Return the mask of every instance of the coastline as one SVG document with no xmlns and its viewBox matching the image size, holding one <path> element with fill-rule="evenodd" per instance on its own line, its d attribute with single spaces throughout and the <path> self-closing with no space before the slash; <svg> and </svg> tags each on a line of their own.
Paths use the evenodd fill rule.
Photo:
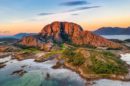
<svg viewBox="0 0 130 86">
<path fill-rule="evenodd" d="M 67 62 L 59 64 L 60 61 L 58 58 L 59 62 L 57 62 L 58 64 L 57 64 L 53 67 L 60 68 L 62 66 L 63 67 L 71 70 L 75 72 L 80 75 L 80 76 L 86 80 L 93 80 L 106 79 L 114 80 L 127 81 L 125 82 L 130 81 L 130 64 L 127 64 L 127 62 L 123 60 L 126 64 L 128 67 L 128 73 L 126 74 L 121 74 L 123 75 L 119 74 L 121 75 L 111 74 L 98 74 L 100 75 L 96 74 L 87 74 L 83 73 L 83 71 L 78 67 L 71 66 L 73 65 L 68 63 Z M 119 58 L 122 58 L 120 57 L 122 56 L 118 54 L 118 56 L 120 56 Z M 125 54 L 125 52 L 121 52 L 124 54 Z"/>
<path fill-rule="evenodd" d="M 90 80 L 91 81 L 92 80 L 93 81 L 93 80 L 100 80 L 100 79 L 120 80 L 120 81 L 126 81 L 127 82 L 127 81 L 130 81 L 130 77 L 128 79 L 125 78 L 127 76 L 127 74 L 126 75 L 115 75 L 115 74 L 113 75 L 111 74 L 111 75 L 109 75 L 109 77 L 100 77 L 98 75 L 95 74 L 85 74 L 79 71 L 79 70 L 76 70 L 77 69 L 70 66 L 69 64 L 66 63 L 66 64 L 64 64 L 64 68 L 66 68 L 69 69 L 77 73 L 77 74 L 79 74 L 82 78 L 84 78 L 85 80 L 87 80 L 87 81 Z M 130 73 L 130 70 L 129 70 L 129 73 Z M 130 68 L 129 68 L 130 69 Z"/>
<path fill-rule="evenodd" d="M 101 77 L 96 74 L 87 74 L 83 73 L 83 71 L 79 69 L 81 68 L 75 67 L 74 67 L 70 64 L 69 64 L 66 62 L 61 65 L 61 66 L 57 67 L 57 69 L 61 67 L 62 66 L 64 66 L 62 67 L 73 71 L 74 72 L 75 72 L 79 75 L 81 75 L 79 76 L 88 81 L 91 81 L 103 79 L 117 80 L 124 81 L 130 81 L 130 77 L 127 78 L 127 74 L 125 75 L 117 75 L 113 74 L 109 75 L 106 77 L 106 75 L 101 75 L 105 77 Z M 38 57 L 39 57 L 45 54 L 45 52 L 39 52 L 41 53 L 36 53 L 35 56 Z M 58 58 L 53 58 L 59 60 L 57 62 L 61 60 Z M 130 76 L 130 67 L 129 68 L 129 75 Z M 14 56 L 12 54 L 14 53 L 11 54 L 10 52 L 11 57 L 12 56 Z M 12 58 L 18 60 L 20 59 L 14 58 Z M 35 61 L 35 60 L 33 57 L 34 61 Z M 4 68 L 6 66 L 5 64 Z M 24 60 L 26 59 L 21 59 Z"/>
</svg>

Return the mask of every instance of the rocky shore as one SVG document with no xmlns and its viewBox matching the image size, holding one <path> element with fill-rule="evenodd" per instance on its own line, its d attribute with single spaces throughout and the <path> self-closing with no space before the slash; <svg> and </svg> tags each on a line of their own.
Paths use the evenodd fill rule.
<svg viewBox="0 0 130 86">
<path fill-rule="evenodd" d="M 79 67 L 74 67 L 73 65 L 66 62 L 64 63 L 60 63 L 59 60 L 56 64 L 56 66 L 55 64 L 52 68 L 56 69 L 61 68 L 66 68 L 71 70 L 75 72 L 81 76 L 83 78 L 88 81 L 92 81 L 102 79 L 106 79 L 117 80 L 126 81 L 130 81 L 130 68 L 129 66 L 128 73 L 123 75 L 109 74 L 99 74 L 101 75 L 93 74 L 88 74 L 84 73 L 82 69 Z M 103 77 L 100 77 L 101 76 Z"/>
<path fill-rule="evenodd" d="M 4 63 L 0 63 L 0 68 L 2 68 L 6 66 Z"/>
<path fill-rule="evenodd" d="M 81 77 L 87 80 L 92 80 L 90 81 L 101 79 L 106 79 L 117 80 L 126 81 L 130 81 L 130 67 L 129 69 L 129 73 L 124 75 L 118 75 L 112 74 L 106 75 L 104 74 L 100 75 L 104 77 L 99 77 L 99 75 L 93 74 L 85 74 L 81 69 L 77 67 L 77 68 L 72 66 L 71 64 L 66 63 L 65 62 L 64 67 L 69 69 L 73 71 L 78 73 Z"/>
<path fill-rule="evenodd" d="M 18 53 L 14 52 L 6 52 L 0 55 L 2 56 L 0 57 L 4 58 L 4 56 L 7 56 L 12 55 L 13 58 L 11 59 L 16 59 L 20 61 L 26 59 L 30 59 L 30 58 L 37 62 L 42 62 L 54 59 L 56 58 L 58 60 L 57 64 L 52 67 L 55 69 L 59 69 L 57 68 L 63 67 L 71 70 L 78 73 L 80 76 L 87 80 L 95 80 L 103 78 L 111 79 L 116 80 L 129 81 L 130 79 L 130 70 L 129 68 L 129 72 L 128 74 L 120 75 L 110 74 L 106 75 L 104 74 L 100 74 L 100 76 L 97 74 L 91 74 L 93 73 L 89 74 L 85 73 L 84 72 L 82 69 L 82 67 L 74 66 L 73 65 L 69 63 L 64 60 L 61 60 L 61 57 L 58 57 L 62 55 L 55 55 L 57 54 L 52 55 L 48 58 L 43 57 L 48 53 L 46 52 L 41 52 L 34 54 L 29 53 L 25 53 L 17 52 Z M 4 63 L 0 63 L 0 68 L 2 68 L 6 66 Z M 23 70 L 21 73 L 21 70 L 18 74 L 22 75 L 23 74 Z M 40 58 L 41 58 L 42 56 L 42 59 L 37 59 Z"/>
<path fill-rule="evenodd" d="M 84 66 L 74 66 L 73 64 L 66 62 L 68 61 L 62 60 L 60 59 L 62 58 L 59 58 L 57 64 L 56 62 L 56 66 L 55 64 L 52 68 L 56 69 L 61 68 L 66 68 L 71 70 L 77 73 L 83 78 L 87 80 L 91 80 L 94 81 L 92 80 L 105 79 L 117 80 L 126 81 L 130 81 L 130 69 L 129 65 L 125 63 L 127 65 L 128 69 L 128 73 L 120 74 L 107 74 L 101 73 L 103 74 L 98 74 L 92 73 L 92 70 L 91 73 L 87 72 L 89 73 L 84 72 L 83 67 Z"/>
</svg>

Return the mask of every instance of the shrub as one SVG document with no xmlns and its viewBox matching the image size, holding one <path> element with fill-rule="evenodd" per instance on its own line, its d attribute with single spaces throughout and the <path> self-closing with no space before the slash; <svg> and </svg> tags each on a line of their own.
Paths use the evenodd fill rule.
<svg viewBox="0 0 130 86">
<path fill-rule="evenodd" d="M 108 56 L 115 56 L 113 53 L 109 52 L 103 52 L 102 51 L 103 55 Z"/>
<path fill-rule="evenodd" d="M 21 50 L 22 52 L 29 53 L 36 53 L 40 51 L 39 49 L 35 48 L 25 48 Z"/>
<path fill-rule="evenodd" d="M 78 52 L 74 52 L 74 50 L 72 49 L 67 49 L 63 52 L 63 56 L 66 60 L 67 59 L 68 62 L 74 64 L 72 65 L 78 66 L 82 65 L 85 61 L 85 59 L 82 54 Z"/>
<path fill-rule="evenodd" d="M 84 57 L 79 53 L 75 54 L 75 55 L 73 59 L 73 63 L 72 61 L 73 65 L 78 65 L 76 66 L 82 65 L 85 61 Z"/>
<path fill-rule="evenodd" d="M 119 64 L 124 65 L 124 63 L 121 59 L 116 57 L 117 56 L 110 52 L 102 52 L 104 56 L 106 59 L 110 59 L 114 61 Z"/>
<path fill-rule="evenodd" d="M 115 64 L 108 62 L 110 63 L 106 63 L 102 61 L 98 60 L 94 57 L 92 57 L 91 60 L 93 65 L 91 66 L 91 70 L 95 72 L 97 74 L 120 74 L 127 73 L 127 69 L 121 65 L 119 64 L 120 65 L 115 65 Z"/>
<path fill-rule="evenodd" d="M 81 47 L 86 48 L 95 49 L 97 47 L 87 44 L 79 45 L 77 44 L 71 43 L 69 44 L 75 47 Z"/>
</svg>

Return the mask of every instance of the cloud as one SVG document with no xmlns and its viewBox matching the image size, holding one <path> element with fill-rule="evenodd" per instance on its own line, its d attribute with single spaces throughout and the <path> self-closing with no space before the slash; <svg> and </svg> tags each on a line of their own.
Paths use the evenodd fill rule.
<svg viewBox="0 0 130 86">
<path fill-rule="evenodd" d="M 11 33 L 9 31 L 0 31 L 1 34 Z"/>
<path fill-rule="evenodd" d="M 66 13 L 78 11 L 81 11 L 89 9 L 98 8 L 102 6 L 85 6 L 83 7 L 79 7 L 72 9 L 70 9 L 68 10 L 55 13 L 50 13 L 52 12 L 48 13 L 42 12 L 36 15 L 40 16 L 44 16 L 56 14 Z M 75 13 L 76 14 L 71 14 L 74 15 L 79 15 Z"/>
<path fill-rule="evenodd" d="M 89 9 L 98 8 L 101 6 L 89 6 L 91 7 L 85 6 L 87 7 L 81 7 L 75 8 L 67 11 L 65 12 L 69 12 L 80 11 Z"/>
<path fill-rule="evenodd" d="M 76 16 L 80 14 L 75 13 L 73 14 L 70 15 Z"/>
<path fill-rule="evenodd" d="M 56 13 L 47 13 L 43 12 L 45 13 L 40 13 L 37 15 L 42 16 L 43 16 L 55 14 Z"/>
<path fill-rule="evenodd" d="M 80 0 L 78 1 L 74 1 L 64 2 L 59 5 L 66 6 L 72 6 L 83 5 L 90 4 L 86 1 Z"/>
</svg>

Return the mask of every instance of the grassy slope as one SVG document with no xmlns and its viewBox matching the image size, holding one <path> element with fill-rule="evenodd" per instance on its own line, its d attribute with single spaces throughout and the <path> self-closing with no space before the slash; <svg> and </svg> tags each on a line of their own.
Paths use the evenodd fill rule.
<svg viewBox="0 0 130 86">
<path fill-rule="evenodd" d="M 127 68 L 126 64 L 121 60 L 113 54 L 109 52 L 99 50 L 89 49 L 90 50 L 83 48 L 78 48 L 74 49 L 68 49 L 63 52 L 63 57 L 66 61 L 67 65 L 68 63 L 69 65 L 77 70 L 81 70 L 79 71 L 85 74 L 91 74 L 95 75 L 99 77 L 108 77 L 113 74 L 118 75 L 122 75 L 127 74 L 128 71 Z"/>
</svg>

